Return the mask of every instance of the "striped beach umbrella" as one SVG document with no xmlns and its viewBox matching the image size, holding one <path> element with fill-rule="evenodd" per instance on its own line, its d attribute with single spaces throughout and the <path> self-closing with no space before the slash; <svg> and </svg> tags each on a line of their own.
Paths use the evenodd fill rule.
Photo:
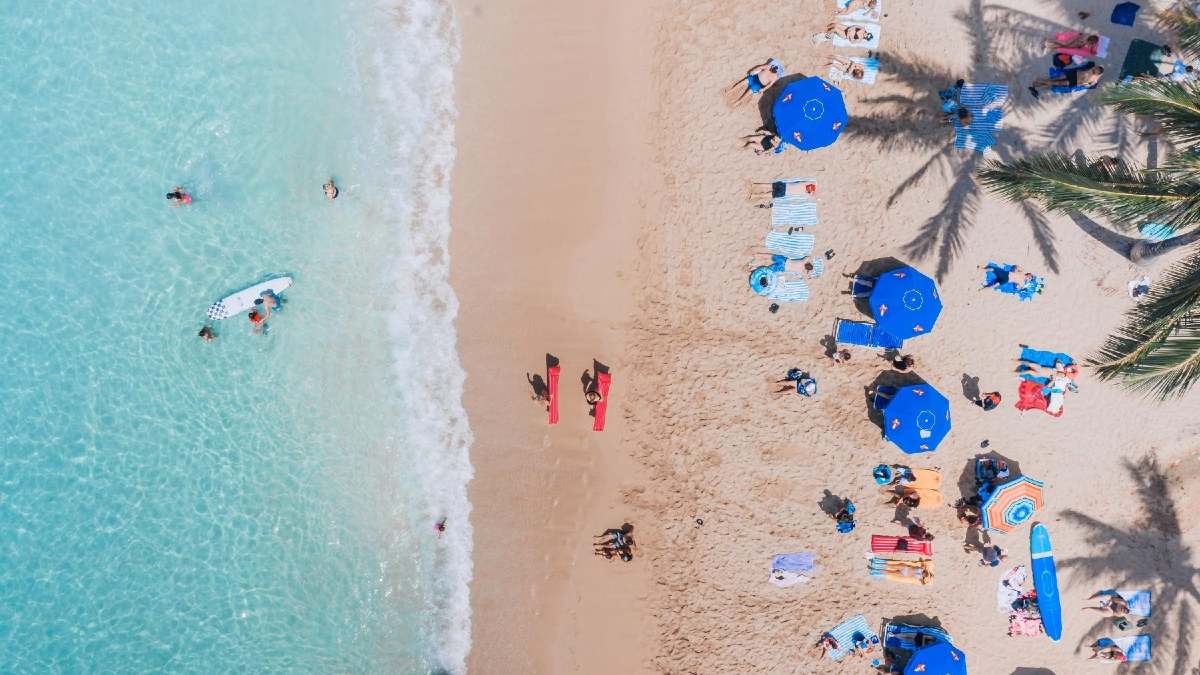
<svg viewBox="0 0 1200 675">
<path fill-rule="evenodd" d="M 981 524 L 982 528 L 1002 532 L 1009 532 L 1032 518 L 1034 514 L 1044 506 L 1043 493 L 1043 483 L 1026 476 L 1020 476 L 996 487 L 987 498 L 981 509 Z"/>
</svg>

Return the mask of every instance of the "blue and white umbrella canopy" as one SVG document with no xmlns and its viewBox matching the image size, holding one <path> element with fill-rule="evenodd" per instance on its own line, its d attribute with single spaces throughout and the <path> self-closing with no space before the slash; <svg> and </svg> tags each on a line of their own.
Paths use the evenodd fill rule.
<svg viewBox="0 0 1200 675">
<path fill-rule="evenodd" d="M 933 280 L 912 267 L 904 266 L 880 274 L 877 278 L 869 299 L 869 303 L 879 329 L 902 340 L 930 333 L 942 310 L 942 302 Z"/>
<path fill-rule="evenodd" d="M 948 433 L 951 427 L 949 400 L 931 386 L 925 383 L 901 387 L 883 409 L 884 421 L 884 435 L 907 454 L 933 451 Z"/>
<path fill-rule="evenodd" d="M 848 114 L 841 91 L 815 75 L 788 84 L 775 100 L 773 107 L 773 118 L 777 133 L 782 141 L 806 151 L 828 146 L 836 141 L 848 121 Z"/>
<path fill-rule="evenodd" d="M 911 656 L 904 669 L 904 675 L 967 675 L 966 657 L 962 651 L 948 642 L 939 642 L 920 649 Z"/>
</svg>

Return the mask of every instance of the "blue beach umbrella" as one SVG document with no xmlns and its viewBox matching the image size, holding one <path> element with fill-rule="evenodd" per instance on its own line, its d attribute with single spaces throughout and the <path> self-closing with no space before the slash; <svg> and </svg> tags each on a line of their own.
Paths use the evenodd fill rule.
<svg viewBox="0 0 1200 675">
<path fill-rule="evenodd" d="M 942 310 L 942 303 L 935 284 L 932 279 L 911 267 L 904 266 L 879 274 L 868 301 L 880 330 L 902 340 L 930 333 Z"/>
<path fill-rule="evenodd" d="M 839 90 L 818 77 L 808 77 L 788 84 L 774 101 L 773 116 L 776 130 L 781 140 L 805 151 L 826 147 L 836 141 L 848 121 L 848 115 L 842 94 Z M 784 145 L 780 144 L 776 151 L 781 152 Z"/>
<path fill-rule="evenodd" d="M 984 529 L 1002 532 L 1009 532 L 1031 519 L 1036 512 L 1044 506 L 1043 483 L 1026 476 L 1020 476 L 994 488 L 981 506 L 981 525 Z"/>
<path fill-rule="evenodd" d="M 939 642 L 916 651 L 908 661 L 903 672 L 904 675 L 967 675 L 966 657 L 962 651 L 947 642 Z"/>
<path fill-rule="evenodd" d="M 951 425 L 949 403 L 946 397 L 928 384 L 919 384 L 901 387 L 883 409 L 885 436 L 907 454 L 912 454 L 933 451 L 949 432 Z"/>
</svg>

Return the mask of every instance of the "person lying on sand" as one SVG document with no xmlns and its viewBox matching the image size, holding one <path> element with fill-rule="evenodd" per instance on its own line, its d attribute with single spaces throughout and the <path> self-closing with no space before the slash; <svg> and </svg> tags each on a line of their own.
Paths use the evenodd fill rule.
<svg viewBox="0 0 1200 675">
<path fill-rule="evenodd" d="M 777 147 L 779 142 L 779 138 L 775 133 L 765 130 L 760 130 L 755 133 L 740 137 L 741 145 L 741 149 L 752 148 L 757 155 L 761 155 L 769 153 Z"/>
<path fill-rule="evenodd" d="M 1096 611 L 1105 616 L 1118 617 L 1129 615 L 1130 609 L 1126 600 L 1122 597 L 1114 592 L 1106 592 L 1102 591 L 1094 594 L 1087 599 L 1094 600 L 1099 599 L 1099 604 L 1085 607 L 1082 609 Z"/>
<path fill-rule="evenodd" d="M 772 57 L 748 70 L 746 76 L 736 81 L 725 90 L 726 101 L 729 106 L 735 107 L 751 99 L 755 95 L 768 88 L 777 81 L 784 71 L 781 63 Z"/>
<path fill-rule="evenodd" d="M 870 18 L 878 18 L 879 14 L 879 0 L 850 0 L 845 8 L 839 8 L 835 10 L 835 15 L 844 15 L 862 11 L 864 15 Z"/>
<path fill-rule="evenodd" d="M 1045 46 L 1047 50 L 1068 49 L 1085 49 L 1094 54 L 1098 52 L 1098 47 L 1100 36 L 1093 34 L 1089 35 L 1081 33 L 1064 42 L 1051 38 L 1045 40 Z"/>
<path fill-rule="evenodd" d="M 830 650 L 836 650 L 840 647 L 838 641 L 829 633 L 824 633 L 813 647 L 812 652 L 815 653 L 819 651 L 819 658 L 824 659 Z"/>
<path fill-rule="evenodd" d="M 862 26 L 854 25 L 844 25 L 836 23 L 830 23 L 827 27 L 826 32 L 817 34 L 812 37 L 812 42 L 817 43 L 828 40 L 834 39 L 834 37 L 841 36 L 851 43 L 865 43 L 874 40 L 874 35 Z"/>
<path fill-rule="evenodd" d="M 1040 97 L 1039 89 L 1061 86 L 1072 87 L 1081 86 L 1090 88 L 1098 83 L 1105 69 L 1093 62 L 1089 62 L 1082 67 L 1065 71 L 1063 77 L 1051 78 L 1042 78 L 1035 80 L 1028 90 L 1036 99 Z"/>
<path fill-rule="evenodd" d="M 881 502 L 881 505 L 888 506 L 904 506 L 910 508 L 918 508 L 921 500 L 919 492 L 900 489 L 902 490 L 898 492 L 893 492 L 888 498 Z"/>
</svg>

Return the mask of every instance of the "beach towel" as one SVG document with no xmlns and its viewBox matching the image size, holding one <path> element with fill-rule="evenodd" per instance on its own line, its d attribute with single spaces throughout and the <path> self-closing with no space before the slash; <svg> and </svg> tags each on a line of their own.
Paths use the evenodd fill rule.
<svg viewBox="0 0 1200 675">
<path fill-rule="evenodd" d="M 789 279 L 781 279 L 771 292 L 767 294 L 767 298 L 781 302 L 807 302 L 810 296 L 810 291 L 807 282 L 801 278 L 791 278 Z"/>
<path fill-rule="evenodd" d="M 828 650 L 828 656 L 834 661 L 838 661 L 852 651 L 856 639 L 860 641 L 865 640 L 873 645 L 877 645 L 881 642 L 879 636 L 871 628 L 862 614 L 853 616 L 834 627 L 826 633 L 832 636 L 838 642 L 838 648 Z"/>
<path fill-rule="evenodd" d="M 852 20 L 845 18 L 841 18 L 836 22 L 841 26 L 857 26 L 873 36 L 870 40 L 849 41 L 843 35 L 835 34 L 831 40 L 835 47 L 844 47 L 874 50 L 878 48 L 880 37 L 880 26 L 876 23 Z"/>
<path fill-rule="evenodd" d="M 1115 24 L 1128 26 L 1132 26 L 1135 21 L 1137 12 L 1140 10 L 1140 5 L 1132 2 L 1122 2 L 1115 6 L 1111 15 L 1110 21 Z"/>
<path fill-rule="evenodd" d="M 918 562 L 912 561 L 903 561 L 892 559 L 872 557 L 869 564 L 869 575 L 875 578 L 881 578 L 898 583 L 917 585 L 929 585 L 922 583 L 922 579 L 914 575 L 921 567 L 926 572 L 933 575 L 933 562 L 926 560 Z M 887 563 L 904 562 L 909 570 L 909 574 L 902 576 L 887 575 L 885 571 Z"/>
<path fill-rule="evenodd" d="M 909 486 L 902 486 L 902 494 L 907 495 L 913 494 L 919 498 L 919 504 L 916 508 L 922 510 L 937 508 L 944 505 L 944 497 L 940 490 L 934 489 L 916 488 Z"/>
<path fill-rule="evenodd" d="M 1139 635 L 1114 639 L 1110 638 L 1101 638 L 1095 643 L 1101 647 L 1108 646 L 1114 644 L 1120 647 L 1126 658 L 1126 662 L 1143 662 L 1151 660 L 1151 635 Z"/>
<path fill-rule="evenodd" d="M 835 63 L 831 64 L 828 73 L 828 81 L 833 82 L 855 82 L 867 85 L 873 85 L 877 79 L 879 67 L 879 59 L 872 57 L 849 57 L 849 61 L 862 67 L 863 76 L 860 80 L 853 77 L 848 73 L 848 67 Z"/>
<path fill-rule="evenodd" d="M 1150 290 L 1150 277 L 1146 275 L 1138 279 L 1131 280 L 1127 285 L 1127 289 L 1130 299 L 1136 302 L 1140 302 L 1145 299 Z"/>
<path fill-rule="evenodd" d="M 1069 365 L 1074 363 L 1073 359 L 1069 354 L 1034 349 L 1026 345 L 1021 345 L 1022 349 L 1021 353 L 1020 360 L 1030 362 L 1045 367 L 1054 367 L 1056 361 L 1060 361 L 1065 365 Z"/>
<path fill-rule="evenodd" d="M 1136 77 L 1150 76 L 1151 77 L 1158 77 L 1158 71 L 1157 64 L 1151 55 L 1161 46 L 1141 39 L 1132 39 L 1123 62 L 1119 76 L 1120 81 L 1127 82 Z"/>
<path fill-rule="evenodd" d="M 1018 394 L 1018 400 L 1015 406 L 1020 410 L 1042 410 L 1056 417 L 1060 417 L 1064 411 L 1060 402 L 1055 411 L 1050 410 L 1050 399 L 1042 393 L 1043 384 L 1035 381 L 1023 380 L 1019 383 Z M 1061 401 L 1062 394 L 1057 394 Z"/>
<path fill-rule="evenodd" d="M 882 0 L 879 0 L 874 8 L 859 7 L 853 12 L 836 14 L 837 17 L 862 21 L 864 20 L 878 22 L 882 15 Z M 849 5 L 852 0 L 837 0 L 837 8 L 844 11 Z"/>
<path fill-rule="evenodd" d="M 917 489 L 926 490 L 935 490 L 939 489 L 942 483 L 942 477 L 939 471 L 932 469 L 910 469 L 914 479 L 908 480 L 902 479 L 898 482 L 904 486 Z"/>
<path fill-rule="evenodd" d="M 775 253 L 783 255 L 790 259 L 799 260 L 810 254 L 815 246 L 815 238 L 813 234 L 805 232 L 795 232 L 791 233 L 771 231 L 766 235 L 765 244 L 766 248 Z"/>
<path fill-rule="evenodd" d="M 819 256 L 813 256 L 808 262 L 812 263 L 813 269 L 809 274 L 811 278 L 821 277 L 825 270 L 825 261 L 823 257 Z"/>
<path fill-rule="evenodd" d="M 1130 610 L 1130 614 L 1143 617 L 1150 617 L 1152 608 L 1151 597 L 1151 590 L 1120 589 L 1122 590 L 1106 589 L 1099 592 L 1102 594 L 1110 596 L 1117 595 L 1124 599 Z"/>
<path fill-rule="evenodd" d="M 558 423 L 559 419 L 558 388 L 561 371 L 561 367 L 556 365 L 547 369 L 547 389 L 549 402 L 548 411 L 549 416 L 548 423 L 552 425 Z"/>
<path fill-rule="evenodd" d="M 1106 58 L 1110 42 L 1109 38 L 1100 35 L 1097 44 L 1090 48 L 1086 46 L 1077 48 L 1057 48 L 1055 52 L 1077 57 L 1083 57 L 1087 60 L 1093 57 L 1102 59 Z M 1083 33 L 1076 31 L 1063 31 L 1055 34 L 1055 41 L 1061 43 L 1068 42 Z"/>
<path fill-rule="evenodd" d="M 1009 617 L 1009 624 L 1008 635 L 1011 637 L 1023 636 L 1028 637 L 1038 637 L 1044 634 L 1044 626 L 1040 616 L 1024 610 L 1010 612 Z"/>
<path fill-rule="evenodd" d="M 788 587 L 800 583 L 806 583 L 812 579 L 808 576 L 815 568 L 814 561 L 816 556 L 811 552 L 797 552 L 799 553 L 780 554 L 773 557 L 769 582 L 780 587 Z"/>
<path fill-rule="evenodd" d="M 601 431 L 604 429 L 611 382 L 611 374 L 607 372 L 597 372 L 595 377 L 597 390 L 602 397 L 594 406 L 594 420 L 593 431 Z"/>
<path fill-rule="evenodd" d="M 1013 603 L 1024 593 L 1024 585 L 1027 579 L 1027 571 L 1024 565 L 1017 565 L 1006 572 L 997 583 L 996 599 L 998 610 L 1005 613 L 1013 612 Z"/>
<path fill-rule="evenodd" d="M 1090 86 L 1078 85 L 1073 86 L 1061 85 L 1051 87 L 1050 90 L 1055 93 L 1071 93 L 1083 91 L 1096 88 L 1100 82 Z M 1050 67 L 1048 70 L 1048 77 L 1052 79 L 1066 77 L 1068 71 L 1080 70 L 1086 64 L 1080 64 L 1069 68 L 1062 68 Z"/>
<path fill-rule="evenodd" d="M 871 535 L 871 553 L 907 553 L 927 557 L 933 557 L 932 542 L 919 540 L 911 537 L 904 537 L 881 535 Z"/>
<path fill-rule="evenodd" d="M 771 210 L 772 227 L 778 228 L 801 227 L 810 227 L 818 224 L 816 202 L 804 195 L 790 195 L 773 199 Z"/>
<path fill-rule="evenodd" d="M 972 113 L 972 122 L 966 128 L 959 124 L 956 113 L 951 113 L 951 122 L 955 132 L 955 147 L 983 152 L 996 143 L 995 131 L 1002 126 L 1003 108 L 1008 96 L 1008 86 L 1000 84 L 966 84 L 958 92 L 957 107 L 964 107 Z"/>
<path fill-rule="evenodd" d="M 1044 286 L 1044 279 L 1034 275 L 1029 283 L 1019 283 L 1010 279 L 1009 275 L 1018 267 L 1014 264 L 998 263 L 989 260 L 984 271 L 984 285 L 1002 293 L 1015 295 L 1022 301 L 1032 300 L 1041 290 Z"/>
</svg>

